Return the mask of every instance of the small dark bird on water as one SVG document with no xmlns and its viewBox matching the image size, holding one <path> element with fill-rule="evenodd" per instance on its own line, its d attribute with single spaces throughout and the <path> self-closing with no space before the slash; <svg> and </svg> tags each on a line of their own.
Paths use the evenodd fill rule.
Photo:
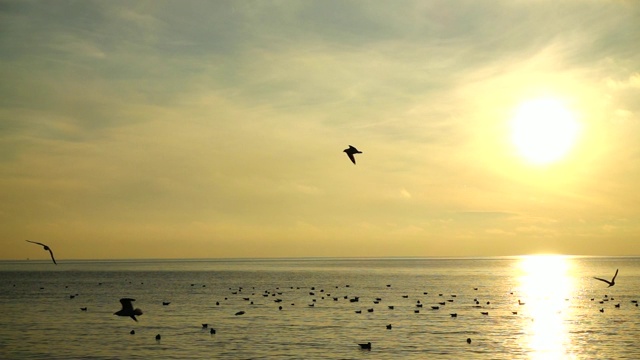
<svg viewBox="0 0 640 360">
<path fill-rule="evenodd" d="M 204 329 L 208 328 L 208 324 L 207 323 L 203 323 L 202 325 L 202 329 Z"/>
<path fill-rule="evenodd" d="M 390 330 L 392 329 L 392 325 L 391 324 L 387 324 L 389 325 L 386 325 L 386 328 Z"/>
<path fill-rule="evenodd" d="M 132 303 L 136 299 L 127 298 L 123 298 L 119 300 L 122 305 L 122 309 L 114 313 L 114 315 L 123 316 L 128 316 L 130 317 L 137 322 L 138 321 L 135 316 L 137 315 L 139 316 L 143 314 L 142 310 L 138 308 L 134 309 Z"/>
<path fill-rule="evenodd" d="M 161 335 L 159 334 L 157 334 L 155 338 L 157 341 L 161 340 Z"/>
<path fill-rule="evenodd" d="M 81 309 L 81 311 L 86 311 L 89 309 L 87 307 L 83 307 L 79 309 Z"/>
<path fill-rule="evenodd" d="M 369 342 L 365 344 L 357 344 L 359 345 L 361 349 L 366 350 L 371 350 L 371 342 Z"/>
<path fill-rule="evenodd" d="M 363 153 L 356 148 L 350 145 L 348 146 L 350 147 L 342 151 L 345 152 L 348 156 L 350 160 L 351 160 L 353 164 L 356 164 L 354 154 L 359 154 Z"/>
<path fill-rule="evenodd" d="M 245 311 L 240 311 L 234 314 L 237 316 L 239 316 L 245 314 Z"/>
<path fill-rule="evenodd" d="M 163 302 L 162 304 L 163 306 L 167 306 L 171 303 L 169 302 Z"/>
<path fill-rule="evenodd" d="M 130 333 L 132 335 L 136 334 L 135 333 L 135 330 L 131 330 Z"/>
<path fill-rule="evenodd" d="M 610 285 L 607 287 L 611 287 L 615 285 L 615 278 L 617 277 L 619 268 L 617 269 L 615 273 L 613 278 L 609 281 L 601 278 L 595 277 L 593 278 L 602 281 Z"/>
<path fill-rule="evenodd" d="M 466 342 L 469 344 L 471 344 L 472 340 L 469 338 L 467 338 Z"/>
<path fill-rule="evenodd" d="M 54 255 L 50 247 L 49 246 L 42 243 L 28 240 L 25 241 L 36 244 L 43 246 L 43 247 L 45 251 L 49 251 L 53 263 L 57 265 L 57 263 L 54 257 Z"/>
<path fill-rule="evenodd" d="M 216 330 L 212 328 L 210 330 L 210 334 L 216 334 Z"/>
</svg>

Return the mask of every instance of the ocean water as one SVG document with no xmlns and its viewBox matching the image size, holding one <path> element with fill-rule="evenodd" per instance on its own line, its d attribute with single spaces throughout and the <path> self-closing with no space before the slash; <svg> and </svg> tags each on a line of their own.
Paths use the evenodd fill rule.
<svg viewBox="0 0 640 360">
<path fill-rule="evenodd" d="M 640 310 L 634 301 L 640 300 L 640 258 L 533 256 L 505 258 L 444 259 L 440 258 L 227 260 L 60 261 L 57 266 L 45 261 L 0 261 L 0 359 L 459 359 L 640 359 Z M 123 297 L 136 298 L 134 305 L 145 311 L 138 321 L 114 315 Z M 592 278 L 596 276 L 610 279 L 618 268 L 620 272 L 613 287 Z M 372 342 L 371 350 L 360 350 L 358 343 Z M 215 336 L 201 327 L 203 323 L 216 330 Z"/>
</svg>

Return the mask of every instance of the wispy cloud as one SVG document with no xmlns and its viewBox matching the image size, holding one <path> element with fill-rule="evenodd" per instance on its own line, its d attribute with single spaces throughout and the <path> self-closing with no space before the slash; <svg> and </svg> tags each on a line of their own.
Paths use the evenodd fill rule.
<svg viewBox="0 0 640 360">
<path fill-rule="evenodd" d="M 6 224 L 0 233 L 8 257 L 24 257 L 11 239 L 34 235 L 72 244 L 93 237 L 92 246 L 81 248 L 72 257 L 98 257 L 90 251 L 108 254 L 111 241 L 148 242 L 161 237 L 161 246 L 147 256 L 312 256 L 320 253 L 308 241 L 323 242 L 321 255 L 423 255 L 520 253 L 532 248 L 506 238 L 539 239 L 547 246 L 578 253 L 593 251 L 576 239 L 638 235 L 635 185 L 640 175 L 640 152 L 635 135 L 640 131 L 638 16 L 640 8 L 635 2 L 433 0 L 396 2 L 330 1 L 192 2 L 187 5 L 173 1 L 47 2 L 2 1 L 0 8 L 0 223 Z M 584 132 L 569 156 L 557 164 L 535 169 L 517 156 L 509 139 L 509 120 L 520 101 L 543 95 L 557 97 L 566 103 L 583 124 Z M 341 151 L 350 143 L 363 151 L 354 167 Z M 632 219 L 622 226 L 610 223 L 608 216 Z"/>
</svg>

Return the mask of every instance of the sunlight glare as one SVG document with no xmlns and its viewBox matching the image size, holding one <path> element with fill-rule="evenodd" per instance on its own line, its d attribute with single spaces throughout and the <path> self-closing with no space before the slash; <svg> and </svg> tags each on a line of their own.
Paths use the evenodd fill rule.
<svg viewBox="0 0 640 360">
<path fill-rule="evenodd" d="M 524 256 L 520 263 L 522 274 L 520 278 L 520 294 L 523 298 L 523 309 L 531 318 L 530 327 L 524 330 L 530 337 L 529 345 L 533 351 L 532 358 L 546 359 L 565 358 L 567 354 L 565 348 L 568 337 L 567 331 L 564 321 L 568 307 L 566 299 L 571 296 L 573 285 L 571 279 L 568 275 L 569 269 L 569 263 L 565 257 L 553 255 Z"/>
<path fill-rule="evenodd" d="M 541 98 L 523 102 L 518 109 L 512 121 L 512 140 L 522 156 L 534 164 L 547 164 L 561 159 L 571 148 L 575 143 L 579 130 L 579 126 L 573 113 L 559 100 L 552 98 Z"/>
</svg>

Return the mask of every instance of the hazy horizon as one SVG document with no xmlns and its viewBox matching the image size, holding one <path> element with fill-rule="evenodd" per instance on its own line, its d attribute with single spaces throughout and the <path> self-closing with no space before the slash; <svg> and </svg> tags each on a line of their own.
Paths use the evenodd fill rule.
<svg viewBox="0 0 640 360">
<path fill-rule="evenodd" d="M 640 3 L 632 1 L 523 0 L 455 1 L 284 1 L 247 2 L 217 1 L 0 2 L 0 259 L 48 259 L 49 253 L 26 239 L 50 245 L 57 259 L 166 258 L 365 257 L 497 256 L 540 253 L 616 256 L 639 255 L 636 246 L 640 233 L 640 141 Z M 362 151 L 354 166 L 343 152 L 350 144 Z"/>
<path fill-rule="evenodd" d="M 391 261 L 396 260 L 499 260 L 511 260 L 535 258 L 553 258 L 558 257 L 572 259 L 598 258 L 605 259 L 627 259 L 640 258 L 640 255 L 627 255 L 613 256 L 591 255 L 563 254 L 536 253 L 538 254 L 528 254 L 493 256 L 423 256 L 419 257 L 407 256 L 371 257 L 366 257 L 348 256 L 342 257 L 338 256 L 330 257 L 273 257 L 251 258 L 236 257 L 234 258 L 96 258 L 92 259 L 86 258 L 78 258 L 58 260 L 58 263 L 93 262 L 204 262 L 248 262 L 263 261 L 267 262 L 278 261 L 326 261 L 330 260 L 341 261 L 374 261 L 387 260 Z M 0 259 L 0 262 L 8 262 L 25 263 L 32 262 L 45 265 L 51 262 L 45 259 Z"/>
</svg>

